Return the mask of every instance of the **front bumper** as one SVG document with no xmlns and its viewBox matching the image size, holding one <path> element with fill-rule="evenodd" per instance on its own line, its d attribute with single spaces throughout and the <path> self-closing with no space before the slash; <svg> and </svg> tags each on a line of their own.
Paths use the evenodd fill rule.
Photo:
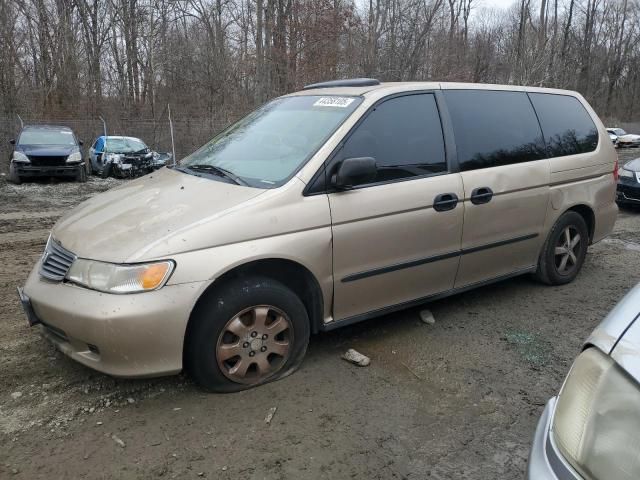
<svg viewBox="0 0 640 480">
<path fill-rule="evenodd" d="M 184 338 L 188 321 L 192 308 L 206 286 L 206 282 L 199 282 L 167 286 L 155 291 L 126 295 L 111 295 L 87 289 L 67 283 L 51 282 L 39 276 L 36 265 L 27 280 L 22 294 L 23 306 L 27 303 L 34 315 L 29 323 L 41 323 L 42 334 L 61 351 L 83 365 L 113 376 L 122 377 L 147 377 L 174 374 L 182 370 L 182 359 Z"/>
<path fill-rule="evenodd" d="M 624 182 L 620 181 L 617 185 L 616 196 L 616 201 L 620 203 L 629 203 L 636 204 L 640 205 L 640 183 L 634 181 L 632 182 Z"/>
<path fill-rule="evenodd" d="M 15 163 L 17 174 L 21 177 L 57 176 L 76 176 L 80 168 L 84 167 L 84 163 L 66 165 L 56 166 L 33 166 L 29 164 L 21 163 Z"/>
<path fill-rule="evenodd" d="M 551 433 L 551 426 L 557 400 L 555 396 L 549 400 L 538 423 L 535 434 L 533 444 L 528 461 L 527 472 L 527 478 L 530 480 L 584 480 L 567 462 L 558 450 L 553 441 Z"/>
</svg>

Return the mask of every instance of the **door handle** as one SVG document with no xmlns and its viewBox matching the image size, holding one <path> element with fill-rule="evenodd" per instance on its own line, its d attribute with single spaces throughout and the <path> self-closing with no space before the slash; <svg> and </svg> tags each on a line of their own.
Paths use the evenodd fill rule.
<svg viewBox="0 0 640 480">
<path fill-rule="evenodd" d="M 493 191 L 488 187 L 481 187 L 473 190 L 470 199 L 472 203 L 476 205 L 488 203 L 492 199 L 493 195 Z"/>
<path fill-rule="evenodd" d="M 457 195 L 454 193 L 443 193 L 445 194 L 440 194 L 435 197 L 433 205 L 434 210 L 439 212 L 451 210 L 455 208 L 459 200 Z"/>
</svg>

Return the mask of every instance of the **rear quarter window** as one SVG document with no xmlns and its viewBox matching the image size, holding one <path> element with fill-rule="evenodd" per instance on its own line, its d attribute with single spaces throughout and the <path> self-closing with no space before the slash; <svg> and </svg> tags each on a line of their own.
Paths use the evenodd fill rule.
<svg viewBox="0 0 640 480">
<path fill-rule="evenodd" d="M 453 126 L 460 170 L 465 171 L 507 165 L 546 158 L 545 147 L 538 121 L 530 101 L 525 92 L 478 90 L 445 90 L 444 94 Z"/>
<path fill-rule="evenodd" d="M 590 152 L 596 149 L 598 142 L 598 130 L 592 119 L 582 104 L 577 98 L 567 95 L 536 93 L 528 94 L 539 118 L 547 147 L 549 157 L 558 157 Z"/>
</svg>

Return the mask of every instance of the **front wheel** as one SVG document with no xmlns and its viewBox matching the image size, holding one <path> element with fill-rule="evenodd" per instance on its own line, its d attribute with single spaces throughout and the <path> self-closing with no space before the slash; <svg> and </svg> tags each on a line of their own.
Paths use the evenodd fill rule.
<svg viewBox="0 0 640 480">
<path fill-rule="evenodd" d="M 185 343 L 185 361 L 188 372 L 201 387 L 211 392 L 230 392 L 242 390 L 284 377 L 295 370 L 299 366 L 306 351 L 310 332 L 308 315 L 304 304 L 288 287 L 272 279 L 257 276 L 232 281 L 206 294 L 194 310 Z"/>
<path fill-rule="evenodd" d="M 101 173 L 101 177 L 103 178 L 107 178 L 111 175 L 112 165 L 111 163 L 105 163 L 102 168 Z"/>
<path fill-rule="evenodd" d="M 589 235 L 587 225 L 583 217 L 576 212 L 570 211 L 563 214 L 556 222 L 549 234 L 540 254 L 536 276 L 540 281 L 549 285 L 561 285 L 573 281 L 579 272 L 586 256 L 589 240 Z"/>
</svg>

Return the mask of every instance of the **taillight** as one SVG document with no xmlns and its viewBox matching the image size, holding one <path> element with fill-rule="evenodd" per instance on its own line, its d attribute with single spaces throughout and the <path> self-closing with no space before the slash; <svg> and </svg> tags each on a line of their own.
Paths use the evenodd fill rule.
<svg viewBox="0 0 640 480">
<path fill-rule="evenodd" d="M 614 164 L 614 172 L 613 170 L 614 180 L 617 182 L 619 178 L 619 171 L 618 173 L 619 168 L 618 163 L 618 161 L 617 158 Z"/>
</svg>

